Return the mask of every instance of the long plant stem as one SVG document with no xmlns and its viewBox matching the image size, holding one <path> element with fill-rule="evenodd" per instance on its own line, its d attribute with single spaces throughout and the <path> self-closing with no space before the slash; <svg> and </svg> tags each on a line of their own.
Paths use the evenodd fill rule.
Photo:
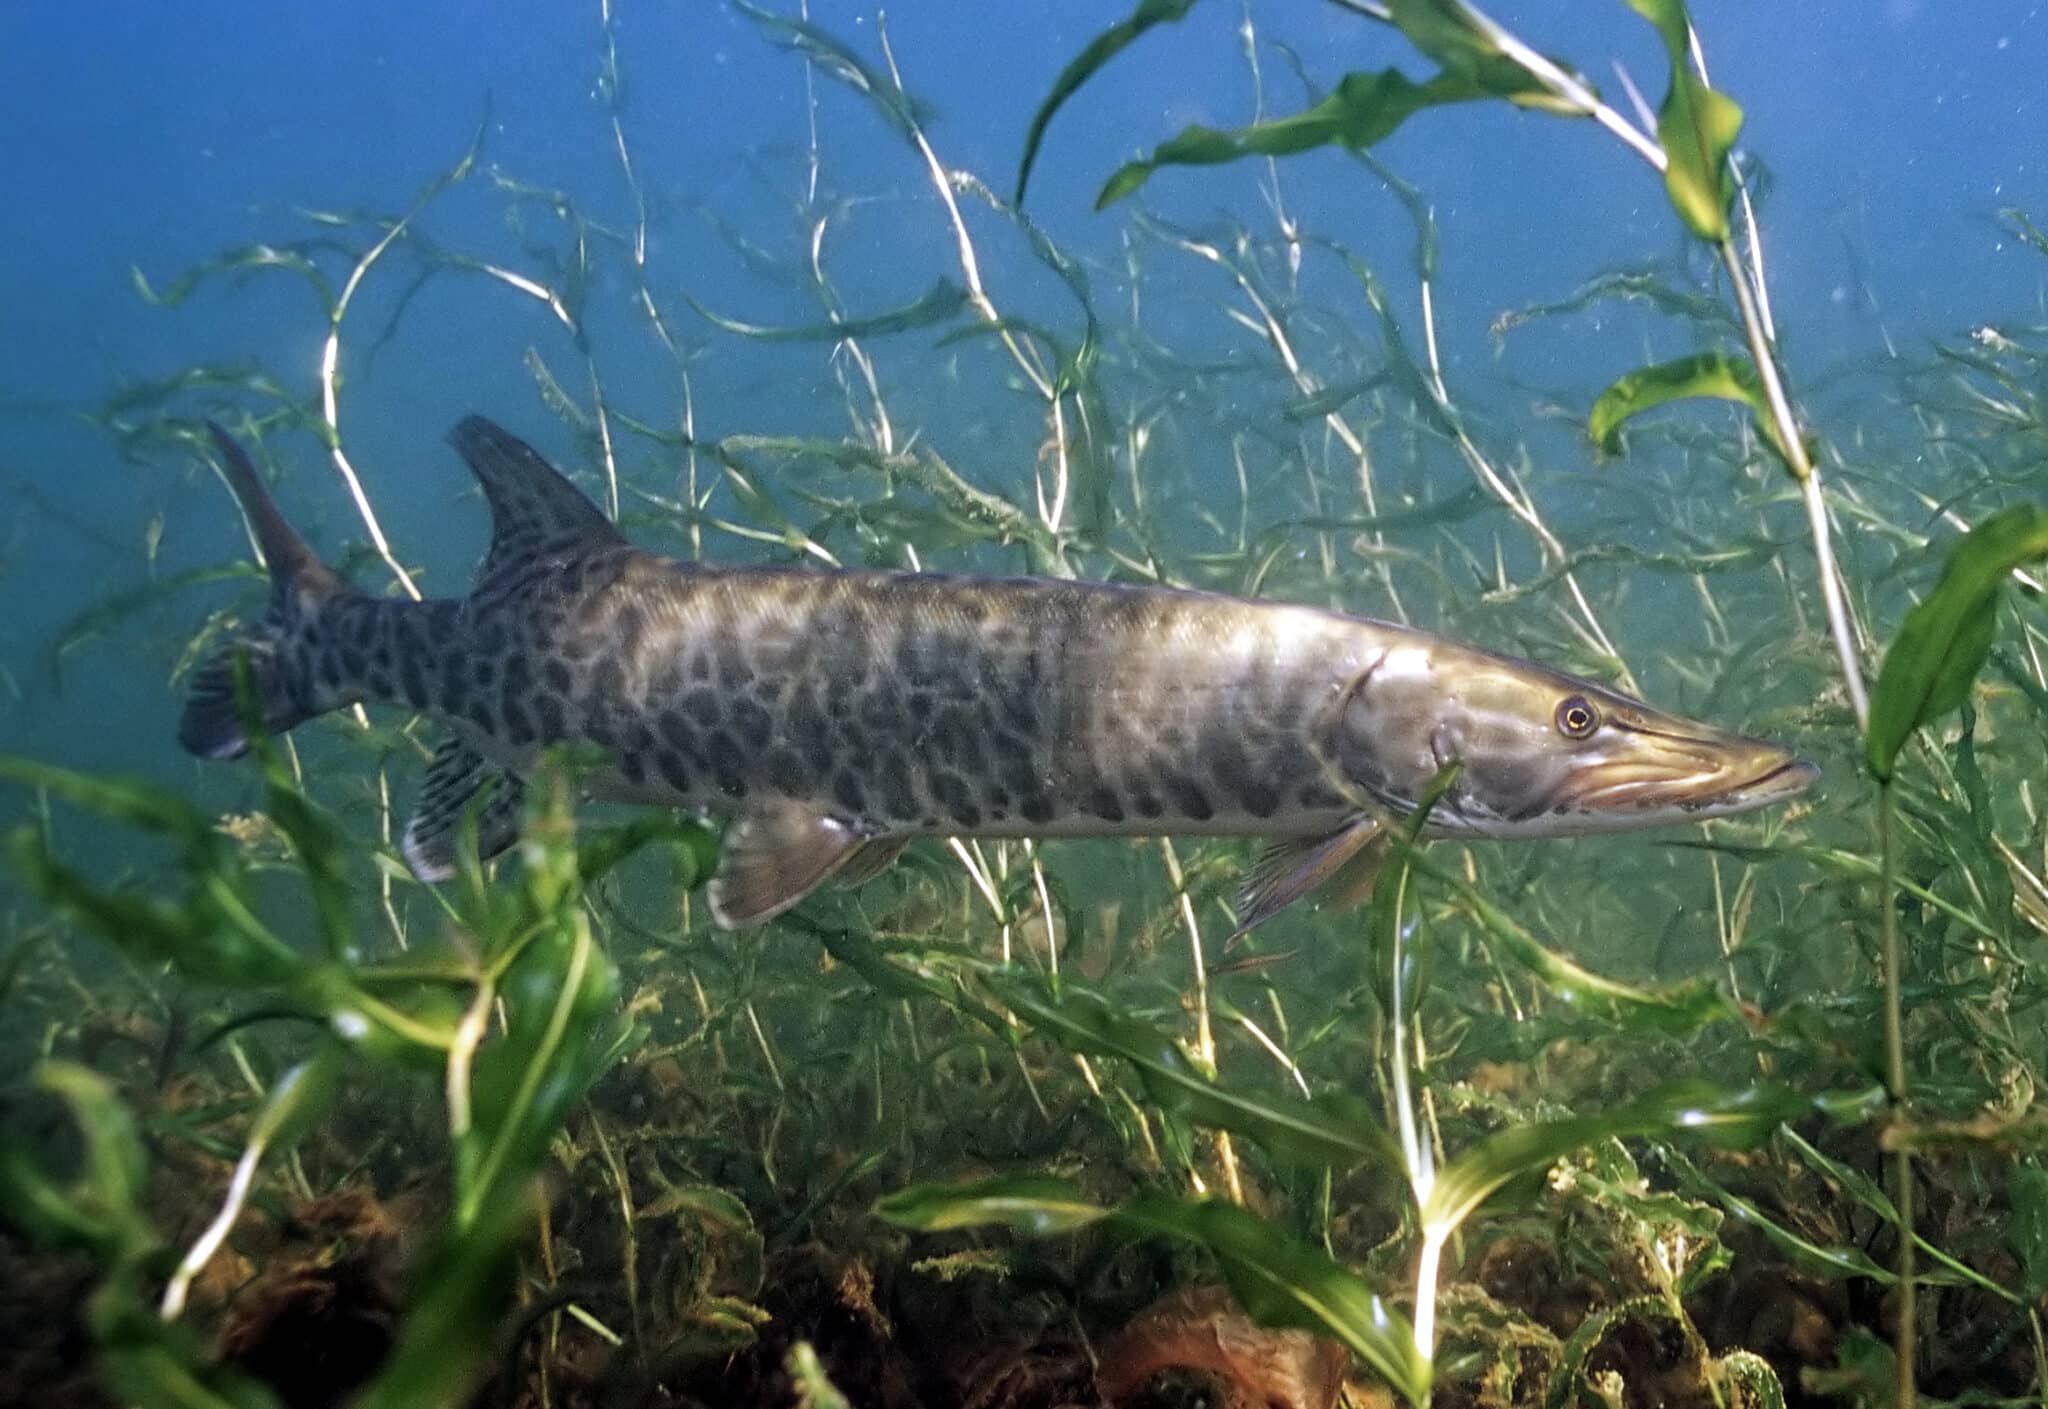
<svg viewBox="0 0 2048 1409">
<path fill-rule="evenodd" d="M 1808 453 L 1788 398 L 1753 285 L 1730 236 L 1719 241 L 1719 251 L 1728 274 L 1778 441 L 1801 488 L 1815 551 L 1823 603 L 1847 693 L 1860 732 L 1868 725 L 1869 705 L 1858 652 L 1832 544 L 1832 537 L 1818 470 Z"/>
<path fill-rule="evenodd" d="M 1903 1036 L 1901 947 L 1894 896 L 1896 853 L 1891 784 L 1882 782 L 1879 789 L 1880 895 L 1887 1070 L 1886 1081 L 1894 1122 L 1904 1119 L 1907 1090 Z M 1894 1336 L 1898 1409 L 1913 1409 L 1915 1402 L 1915 1366 L 1917 1347 L 1917 1321 L 1915 1273 L 1914 1183 L 1911 1150 L 1903 1147 L 1892 1156 L 1893 1194 L 1899 1226 L 1897 1321 Z"/>
</svg>

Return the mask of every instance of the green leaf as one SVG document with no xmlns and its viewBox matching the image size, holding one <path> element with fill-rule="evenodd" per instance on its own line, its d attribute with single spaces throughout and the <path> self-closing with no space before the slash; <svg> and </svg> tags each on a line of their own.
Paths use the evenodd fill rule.
<svg viewBox="0 0 2048 1409">
<path fill-rule="evenodd" d="M 987 980 L 999 998 L 1019 1016 L 1072 1052 L 1121 1058 L 1137 1069 L 1149 1096 L 1163 1107 L 1201 1126 L 1229 1130 L 1257 1140 L 1273 1155 L 1346 1168 L 1362 1159 L 1397 1169 L 1401 1160 L 1388 1134 L 1360 1109 L 1335 1100 L 1314 1101 L 1254 1096 L 1228 1090 L 1201 1073 L 1178 1043 L 1164 1031 L 1117 1008 L 1105 995 L 1067 979 L 1056 994 L 1039 982 L 998 974 Z"/>
<path fill-rule="evenodd" d="M 1588 418 L 1588 434 L 1605 454 L 1619 454 L 1619 430 L 1634 415 L 1676 400 L 1712 397 L 1741 403 L 1751 408 L 1759 432 L 1788 465 L 1792 461 L 1779 437 L 1754 364 L 1746 356 L 1721 352 L 1705 352 L 1644 368 L 1619 378 L 1596 399 Z"/>
<path fill-rule="evenodd" d="M 1323 1252 L 1296 1241 L 1244 1209 L 1224 1203 L 1143 1194 L 1116 1210 L 1118 1226 L 1148 1233 L 1162 1233 L 1199 1243 L 1213 1255 L 1244 1312 L 1262 1325 L 1302 1329 L 1339 1340 L 1385 1377 L 1414 1406 L 1428 1403 L 1432 1368 L 1417 1350 L 1407 1321 L 1357 1277 Z"/>
<path fill-rule="evenodd" d="M 1486 94 L 1505 98 L 1521 106 L 1536 107 L 1562 116 L 1584 116 L 1583 107 L 1553 95 L 1529 70 L 1502 48 L 1494 34 L 1475 20 L 1471 11 L 1457 0 L 1390 0 L 1388 7 L 1394 23 L 1416 48 L 1450 72 L 1469 80 Z"/>
<path fill-rule="evenodd" d="M 1113 1211 L 1087 1199 L 1069 1182 L 1048 1176 L 1001 1176 L 967 1184 L 930 1184 L 914 1186 L 882 1198 L 875 1206 L 876 1214 L 896 1226 L 926 1233 L 992 1225 L 1007 1226 L 1021 1233 L 1039 1236 L 1068 1232 L 1093 1224 L 1108 1216 Z"/>
<path fill-rule="evenodd" d="M 1950 551 L 1935 591 L 1908 613 L 1886 653 L 1872 697 L 1864 755 L 1869 768 L 1882 781 L 1890 780 L 1897 756 L 1914 730 L 1965 703 L 1989 654 L 1994 633 L 1999 590 L 2014 568 L 2048 554 L 2048 509 L 2016 505 L 1981 522 Z"/>
<path fill-rule="evenodd" d="M 1733 180 L 1727 157 L 1742 124 L 1742 110 L 1731 98 L 1707 86 L 1692 66 L 1690 54 L 1690 23 L 1682 0 L 1627 0 L 1656 27 L 1665 44 L 1671 67 L 1670 85 L 1659 113 L 1658 138 L 1667 158 L 1665 177 L 1668 198 L 1683 222 L 1700 239 L 1719 242 L 1729 235 L 1728 210 L 1733 194 Z"/>
<path fill-rule="evenodd" d="M 719 314 L 685 294 L 685 301 L 702 317 L 724 331 L 752 339 L 771 342 L 837 341 L 849 338 L 866 338 L 917 329 L 948 320 L 967 306 L 967 293 L 949 280 L 940 277 L 928 291 L 907 305 L 875 314 L 855 317 L 837 317 L 828 322 L 791 326 L 773 326 L 748 323 Z"/>
<path fill-rule="evenodd" d="M 1605 1114 L 1514 1125 L 1500 1131 L 1453 1159 L 1442 1171 L 1423 1202 L 1421 1222 L 1442 1236 L 1454 1229 L 1500 1187 L 1520 1175 L 1543 1169 L 1576 1150 L 1601 1139 L 1698 1133 L 1721 1144 L 1748 1145 L 1764 1139 L 1785 1120 L 1810 1108 L 1808 1099 L 1786 1087 L 1767 1085 L 1731 1088 L 1688 1080 L 1663 1085 Z"/>
<path fill-rule="evenodd" d="M 1396 130 L 1408 117 L 1425 108 L 1487 96 L 1487 90 L 1466 76 L 1445 71 L 1418 85 L 1396 69 L 1348 73 L 1329 96 L 1304 112 L 1230 131 L 1192 125 L 1154 150 L 1150 157 L 1118 168 L 1095 201 L 1098 211 L 1133 193 L 1161 166 L 1222 164 L 1251 156 L 1283 156 L 1333 144 L 1356 151 L 1373 146 Z"/>
<path fill-rule="evenodd" d="M 1056 112 L 1096 72 L 1150 28 L 1162 23 L 1177 22 L 1189 12 L 1195 0 L 1140 0 L 1129 17 L 1101 32 L 1059 73 L 1052 88 L 1036 112 L 1028 130 L 1020 163 L 1013 204 L 1021 207 L 1045 131 Z"/>
</svg>

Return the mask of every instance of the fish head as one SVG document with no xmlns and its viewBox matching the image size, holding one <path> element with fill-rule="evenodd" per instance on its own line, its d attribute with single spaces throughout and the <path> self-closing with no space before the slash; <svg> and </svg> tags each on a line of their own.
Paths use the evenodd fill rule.
<svg viewBox="0 0 2048 1409">
<path fill-rule="evenodd" d="M 1431 831 L 1498 837 L 1560 836 L 1634 830 L 1737 814 L 1785 800 L 1813 785 L 1819 769 L 1790 749 L 1661 711 L 1604 686 L 1532 663 L 1436 641 L 1390 648 L 1349 684 L 1337 722 L 1336 763 L 1344 778 L 1398 815 L 1412 811 L 1438 774 L 1455 760 L 1460 771 L 1430 812 Z"/>
</svg>

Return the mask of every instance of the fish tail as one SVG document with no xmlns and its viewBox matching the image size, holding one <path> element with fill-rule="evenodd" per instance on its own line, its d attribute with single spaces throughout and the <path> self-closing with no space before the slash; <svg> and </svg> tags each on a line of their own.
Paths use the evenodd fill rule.
<svg viewBox="0 0 2048 1409">
<path fill-rule="evenodd" d="M 225 477 L 240 504 L 269 569 L 272 585 L 270 605 L 260 621 L 211 655 L 193 672 L 178 732 L 180 744 L 191 754 L 212 759 L 236 758 L 250 748 L 248 723 L 259 719 L 266 732 L 282 732 L 340 703 L 323 699 L 310 667 L 313 652 L 302 648 L 330 604 L 351 592 L 344 582 L 320 560 L 280 513 L 242 447 L 210 420 L 206 426 L 220 454 Z"/>
</svg>

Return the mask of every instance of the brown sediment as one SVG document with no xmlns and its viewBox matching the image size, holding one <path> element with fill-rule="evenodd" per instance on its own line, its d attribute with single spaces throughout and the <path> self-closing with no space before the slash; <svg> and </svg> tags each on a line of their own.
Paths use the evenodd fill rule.
<svg viewBox="0 0 2048 1409">
<path fill-rule="evenodd" d="M 1200 1376 L 1218 1391 L 1228 1409 L 1331 1409 L 1342 1387 L 1348 1354 L 1341 1345 L 1300 1330 L 1273 1330 L 1254 1325 L 1224 1287 L 1206 1286 L 1177 1291 L 1140 1312 L 1105 1348 L 1096 1378 L 1103 1399 L 1118 1407 L 1142 1405 L 1161 1380 Z"/>
</svg>

